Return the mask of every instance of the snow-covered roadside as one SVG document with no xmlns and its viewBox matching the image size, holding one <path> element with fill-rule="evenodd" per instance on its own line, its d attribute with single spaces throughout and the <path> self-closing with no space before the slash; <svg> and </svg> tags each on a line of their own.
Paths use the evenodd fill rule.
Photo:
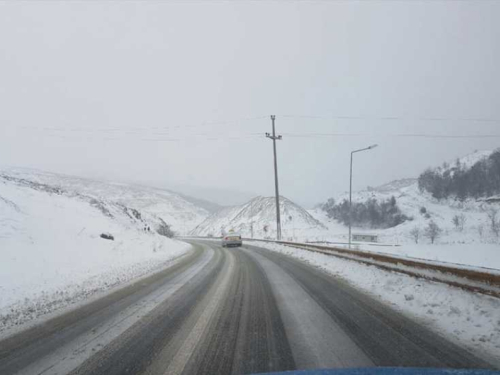
<svg viewBox="0 0 500 375">
<path fill-rule="evenodd" d="M 500 270 L 500 245 L 492 244 L 417 244 L 406 244 L 399 246 L 382 246 L 356 245 L 356 248 L 365 251 L 381 253 L 400 256 L 448 263 L 452 263 L 465 266 L 479 267 Z"/>
<path fill-rule="evenodd" d="M 476 294 L 446 285 L 415 278 L 402 274 L 383 271 L 375 267 L 322 254 L 310 252 L 277 244 L 258 242 L 257 246 L 261 247 L 299 259 L 345 280 L 360 289 L 391 305 L 397 310 L 430 327 L 436 331 L 490 361 L 494 361 L 496 366 L 500 366 L 500 299 L 492 297 Z"/>
<path fill-rule="evenodd" d="M 145 227 L 154 221 L 146 221 L 143 216 L 134 217 L 124 206 L 113 205 L 103 201 L 98 204 L 80 197 L 16 184 L 0 180 L 0 335 L 10 328 L 22 325 L 35 319 L 87 300 L 92 297 L 122 286 L 131 281 L 160 270 L 191 249 L 189 244 L 164 237 Z M 109 232 L 114 236 L 114 240 L 103 239 L 100 235 Z"/>
<path fill-rule="evenodd" d="M 152 252 L 150 257 L 134 257 L 129 254 L 119 259 L 107 259 L 101 256 L 98 271 L 91 269 L 93 264 L 82 262 L 78 263 L 79 267 L 65 267 L 65 274 L 49 269 L 44 273 L 38 273 L 39 283 L 34 280 L 25 282 L 17 278 L 9 278 L 9 284 L 5 283 L 1 286 L 0 327 L 0 337 L 15 327 L 19 327 L 53 313 L 59 313 L 89 302 L 96 297 L 101 297 L 115 290 L 128 285 L 172 265 L 175 260 L 186 254 L 191 249 L 191 245 L 178 241 L 174 241 L 158 236 L 149 243 L 136 240 L 132 242 L 139 246 Z M 2 277 L 8 273 L 2 268 Z M 127 250 L 123 248 L 122 253 Z"/>
</svg>

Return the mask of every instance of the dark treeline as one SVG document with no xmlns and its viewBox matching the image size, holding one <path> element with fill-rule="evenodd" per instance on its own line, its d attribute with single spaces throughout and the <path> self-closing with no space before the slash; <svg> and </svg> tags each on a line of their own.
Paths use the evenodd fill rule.
<svg viewBox="0 0 500 375">
<path fill-rule="evenodd" d="M 393 227 L 411 219 L 403 214 L 397 205 L 395 197 L 380 202 L 372 198 L 360 203 L 352 202 L 352 224 L 358 226 L 374 228 L 388 228 Z M 329 199 L 321 208 L 326 212 L 328 217 L 335 219 L 346 225 L 349 225 L 349 201 L 345 199 L 337 205 L 333 199 Z"/>
<path fill-rule="evenodd" d="M 445 165 L 441 168 L 432 169 L 428 169 L 419 176 L 418 181 L 419 190 L 429 192 L 435 199 L 444 199 L 450 197 L 457 198 L 461 200 L 472 198 L 489 197 L 500 193 L 500 150 L 497 150 L 488 157 L 475 163 L 472 167 L 466 168 L 458 161 L 452 166 Z"/>
</svg>

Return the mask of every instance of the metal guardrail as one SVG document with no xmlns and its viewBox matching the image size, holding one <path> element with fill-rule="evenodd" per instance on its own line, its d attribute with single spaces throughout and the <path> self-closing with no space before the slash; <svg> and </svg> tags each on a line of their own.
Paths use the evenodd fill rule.
<svg viewBox="0 0 500 375">
<path fill-rule="evenodd" d="M 420 278 L 442 283 L 474 292 L 488 295 L 500 298 L 500 271 L 485 269 L 473 269 L 462 267 L 458 265 L 440 263 L 412 258 L 407 258 L 389 255 L 387 254 L 320 245 L 309 243 L 305 243 L 259 239 L 243 238 L 244 241 L 275 243 L 307 251 L 311 251 L 352 261 L 376 267 L 386 271 L 402 273 L 413 277 Z M 215 237 L 195 237 L 202 239 L 218 239 Z"/>
<path fill-rule="evenodd" d="M 340 242 L 320 241 L 308 241 L 307 244 L 317 244 L 322 245 L 320 244 L 333 245 L 347 245 L 350 243 L 346 242 Z M 386 247 L 399 247 L 402 245 L 398 244 L 394 244 L 376 243 L 363 243 L 364 246 Z M 354 242 L 352 244 L 356 245 L 359 243 Z"/>
<path fill-rule="evenodd" d="M 446 284 L 467 290 L 500 298 L 500 271 L 484 269 L 471 269 L 463 267 L 429 261 L 393 256 L 386 254 L 319 245 L 307 243 L 301 243 L 285 241 L 264 240 L 256 239 L 246 239 L 244 240 L 251 241 L 276 243 L 303 250 L 316 252 L 349 260 L 373 266 L 387 271 L 403 273 L 412 276 Z"/>
</svg>

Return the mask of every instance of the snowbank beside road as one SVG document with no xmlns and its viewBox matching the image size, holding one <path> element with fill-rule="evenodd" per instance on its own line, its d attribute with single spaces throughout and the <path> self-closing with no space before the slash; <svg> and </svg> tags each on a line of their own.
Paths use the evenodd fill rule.
<svg viewBox="0 0 500 375">
<path fill-rule="evenodd" d="M 414 278 L 403 274 L 383 271 L 373 266 L 364 265 L 356 262 L 276 244 L 259 242 L 255 245 L 299 259 L 347 281 L 358 288 L 391 305 L 396 309 L 438 332 L 474 352 L 479 356 L 486 354 L 487 360 L 494 361 L 496 365 L 500 367 L 500 299 L 473 293 L 442 284 Z"/>
<path fill-rule="evenodd" d="M 360 245 L 356 246 L 361 250 L 415 258 L 433 261 L 452 263 L 467 266 L 487 268 L 500 270 L 500 246 L 492 244 L 437 244 L 433 245 L 417 244 L 407 244 L 399 246 L 380 246 Z"/>
<path fill-rule="evenodd" d="M 430 206 L 435 214 L 439 211 L 441 220 L 439 224 L 445 230 L 434 245 L 430 243 L 423 233 L 427 220 L 421 217 L 416 217 L 413 221 L 405 223 L 394 228 L 373 230 L 353 228 L 353 233 L 366 233 L 378 235 L 380 244 L 372 244 L 353 242 L 354 247 L 360 250 L 415 258 L 420 259 L 458 264 L 466 266 L 481 267 L 500 270 L 500 244 L 487 238 L 487 225 L 480 220 L 485 220 L 486 214 L 476 207 L 474 212 L 474 204 L 469 202 L 473 208 L 466 212 L 468 219 L 467 227 L 462 233 L 453 228 L 452 219 L 454 215 L 461 212 L 445 204 L 434 204 Z M 320 209 L 308 211 L 316 218 L 328 226 L 328 236 L 312 232 L 307 236 L 294 239 L 298 242 L 314 241 L 323 242 L 331 242 L 334 247 L 347 247 L 348 237 L 348 228 L 334 220 L 327 218 L 326 213 Z M 420 236 L 419 243 L 415 244 L 409 233 L 414 228 L 420 228 Z M 479 238 L 477 231 L 477 225 L 483 225 L 485 229 L 483 241 Z M 399 246 L 382 246 L 385 244 L 396 244 Z M 416 211 L 419 205 L 415 205 Z"/>
<path fill-rule="evenodd" d="M 144 222 L 130 216 L 123 206 L 108 205 L 105 210 L 77 196 L 69 196 L 56 192 L 45 191 L 0 180 L 0 331 L 14 325 L 21 324 L 39 316 L 59 309 L 131 280 L 161 269 L 174 259 L 184 254 L 190 249 L 190 245 L 161 236 L 153 231 L 144 231 Z M 114 236 L 114 241 L 101 238 L 101 234 L 108 232 Z"/>
</svg>

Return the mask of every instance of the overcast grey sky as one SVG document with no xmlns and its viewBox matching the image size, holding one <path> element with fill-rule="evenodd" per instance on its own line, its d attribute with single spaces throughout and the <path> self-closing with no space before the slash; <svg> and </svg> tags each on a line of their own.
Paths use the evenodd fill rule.
<svg viewBox="0 0 500 375">
<path fill-rule="evenodd" d="M 394 1 L 250 2 L 86 1 L 1 1 L 0 10 L 0 164 L 30 167 L 84 176 L 176 187 L 184 185 L 227 189 L 266 195 L 274 194 L 271 141 L 263 136 L 271 127 L 269 116 L 275 113 L 277 130 L 284 138 L 278 145 L 281 193 L 307 206 L 348 190 L 350 151 L 378 142 L 378 149 L 355 156 L 355 189 L 381 184 L 393 179 L 417 176 L 423 169 L 474 151 L 500 147 L 500 1 Z M 406 136 L 412 134 L 453 136 L 490 135 L 483 138 L 433 138 Z"/>
</svg>

